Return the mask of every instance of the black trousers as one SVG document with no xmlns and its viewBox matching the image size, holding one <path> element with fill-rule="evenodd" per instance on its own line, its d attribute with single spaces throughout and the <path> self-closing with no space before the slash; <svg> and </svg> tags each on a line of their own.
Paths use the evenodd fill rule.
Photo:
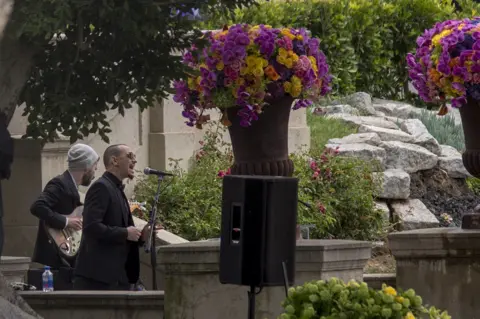
<svg viewBox="0 0 480 319">
<path fill-rule="evenodd" d="M 0 257 L 2 256 L 4 243 L 4 229 L 3 220 L 4 212 L 3 203 L 2 192 L 1 179 L 0 181 Z"/>
<path fill-rule="evenodd" d="M 73 290 L 107 290 L 111 291 L 126 290 L 130 290 L 130 285 L 128 284 L 121 283 L 109 284 L 101 282 L 80 276 L 75 276 L 73 282 Z"/>
</svg>

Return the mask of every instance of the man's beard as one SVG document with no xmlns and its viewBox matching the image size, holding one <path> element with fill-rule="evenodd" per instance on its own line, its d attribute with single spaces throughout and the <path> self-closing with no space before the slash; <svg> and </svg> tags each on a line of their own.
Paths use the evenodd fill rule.
<svg viewBox="0 0 480 319">
<path fill-rule="evenodd" d="M 89 186 L 94 178 L 94 174 L 85 174 L 82 176 L 81 185 L 81 186 L 85 186 L 85 187 Z"/>
</svg>

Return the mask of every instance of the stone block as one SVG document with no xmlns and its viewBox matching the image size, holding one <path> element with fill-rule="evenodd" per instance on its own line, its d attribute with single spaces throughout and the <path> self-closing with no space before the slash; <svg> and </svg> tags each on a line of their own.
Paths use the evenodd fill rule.
<svg viewBox="0 0 480 319">
<path fill-rule="evenodd" d="M 479 318 L 480 310 L 480 305 L 477 301 L 480 290 L 480 230 L 463 230 L 459 228 L 436 228 L 407 231 L 389 234 L 389 247 L 396 260 L 397 276 L 397 287 L 405 290 L 411 288 L 423 298 L 424 303 L 447 310 L 452 318 Z"/>
<path fill-rule="evenodd" d="M 27 257 L 1 256 L 0 265 L 0 271 L 3 275 L 8 283 L 19 282 L 26 282 L 27 276 L 27 272 L 29 268 L 31 259 Z"/>
<path fill-rule="evenodd" d="M 247 287 L 219 284 L 219 258 L 220 246 L 219 241 L 202 241 L 175 245 L 164 246 L 160 248 L 159 260 L 165 273 L 165 316 L 170 319 L 242 319 L 247 317 Z M 297 242 L 295 284 L 300 285 L 307 281 L 337 277 L 346 281 L 353 279 L 361 281 L 363 277 L 363 269 L 371 254 L 371 243 L 345 240 L 303 240 Z M 285 292 L 283 287 L 264 287 L 261 293 L 256 296 L 256 317 L 261 318 L 276 318 L 282 311 L 280 304 L 285 298 Z"/>
</svg>

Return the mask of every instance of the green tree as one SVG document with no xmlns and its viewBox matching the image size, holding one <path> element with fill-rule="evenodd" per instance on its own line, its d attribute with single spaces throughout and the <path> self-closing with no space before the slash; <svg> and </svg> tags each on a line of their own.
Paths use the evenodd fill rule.
<svg viewBox="0 0 480 319">
<path fill-rule="evenodd" d="M 230 13 L 234 8 L 253 4 L 255 0 L 185 0 L 177 2 L 169 0 L 3 0 L 0 11 L 0 112 L 5 113 L 9 123 L 17 105 L 26 104 L 24 115 L 28 116 L 27 135 L 46 141 L 54 140 L 58 132 L 70 138 L 72 142 L 89 134 L 98 133 L 108 142 L 109 125 L 104 112 L 114 108 L 121 114 L 136 103 L 143 109 L 153 105 L 155 100 L 166 96 L 171 86 L 171 80 L 184 71 L 179 52 L 195 43 L 202 45 L 198 40 L 201 31 L 196 26 L 197 22 L 192 17 L 192 10 L 197 9 L 204 13 L 214 9 Z"/>
</svg>

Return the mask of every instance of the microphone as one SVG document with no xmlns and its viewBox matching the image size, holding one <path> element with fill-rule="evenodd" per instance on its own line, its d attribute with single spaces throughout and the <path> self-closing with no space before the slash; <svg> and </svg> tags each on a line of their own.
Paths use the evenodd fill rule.
<svg viewBox="0 0 480 319">
<path fill-rule="evenodd" d="M 149 168 L 150 167 L 146 167 L 143 172 L 144 172 L 145 175 L 149 175 L 166 176 L 175 176 L 172 174 L 161 171 Z"/>
</svg>

